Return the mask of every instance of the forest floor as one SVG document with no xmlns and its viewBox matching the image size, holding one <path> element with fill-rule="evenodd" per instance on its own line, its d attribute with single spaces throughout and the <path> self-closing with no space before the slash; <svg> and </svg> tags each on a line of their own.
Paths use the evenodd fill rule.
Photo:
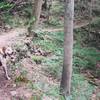
<svg viewBox="0 0 100 100">
<path fill-rule="evenodd" d="M 20 85 L 15 82 L 13 77 L 12 76 L 12 80 L 6 80 L 4 76 L 4 73 L 2 67 L 0 69 L 0 100 L 21 100 L 23 99 L 21 98 L 25 98 L 23 100 L 35 100 L 33 99 L 31 99 L 36 97 L 33 97 L 37 95 L 37 97 L 35 98 L 39 98 L 40 94 L 41 96 L 41 91 L 43 92 L 41 89 L 39 90 L 37 90 L 37 94 L 35 90 L 34 92 L 34 94 L 32 90 L 28 88 L 27 83 L 26 81 L 26 84 L 23 82 L 20 83 Z M 39 82 L 42 83 L 45 91 L 43 91 L 46 92 L 47 91 L 46 87 L 51 87 L 52 85 L 52 87 L 58 84 L 58 82 L 50 77 L 46 76 L 44 72 L 42 70 L 43 65 L 42 67 L 42 65 L 38 65 L 32 62 L 31 59 L 23 59 L 21 63 L 25 70 L 27 70 L 27 79 L 25 80 L 30 81 L 30 85 L 32 81 L 35 84 L 39 84 Z M 0 45 L 2 46 L 15 44 L 17 42 L 21 42 L 22 39 L 23 41 L 23 34 L 27 33 L 25 29 L 17 28 L 18 29 L 14 29 L 6 33 L 2 33 L 2 35 L 0 35 Z M 53 100 L 48 97 L 44 96 L 43 99 L 44 100 Z M 16 74 L 18 74 L 18 71 L 20 70 L 17 70 Z M 38 100 L 41 100 L 39 99 L 35 99 Z"/>
<path fill-rule="evenodd" d="M 48 90 L 49 92 L 50 87 L 52 87 L 52 88 L 59 85 L 59 82 L 51 77 L 52 76 L 47 76 L 43 70 L 41 69 L 43 69 L 43 65 L 39 65 L 31 61 L 33 60 L 29 59 L 23 59 L 21 63 L 21 68 L 22 66 L 24 70 L 27 70 L 27 78 L 23 81 L 25 82 L 20 82 L 20 84 L 16 82 L 15 83 L 15 78 L 13 75 L 12 80 L 6 80 L 4 76 L 4 73 L 2 67 L 0 69 L 0 100 L 40 100 L 42 93 L 45 92 L 45 94 Z M 6 33 L 4 31 L 0 36 L 0 46 L 2 46 L 16 44 L 16 42 L 21 42 L 24 38 L 23 34 L 25 34 L 27 32 L 26 29 L 22 28 L 15 28 L 17 29 L 13 29 Z M 47 96 L 44 95 L 42 98 L 42 100 L 59 100 L 58 98 L 54 98 Z M 45 31 L 49 32 L 62 31 L 62 27 L 61 29 L 45 29 L 41 30 L 44 32 Z M 39 89 L 37 89 L 37 85 L 41 85 L 39 84 L 42 83 L 42 86 L 43 90 Z M 86 25 L 88 24 L 87 22 L 85 23 L 74 27 L 81 27 Z M 21 69 L 19 69 L 15 71 L 16 76 L 16 78 L 18 74 L 19 76 L 19 70 Z M 95 93 L 100 90 L 98 88 L 93 95 L 93 98 L 95 98 Z M 35 84 L 33 87 L 33 82 Z M 95 99 L 90 99 L 93 100 L 97 100 Z M 31 88 L 31 89 L 29 88 L 30 86 Z M 33 98 L 38 98 L 36 99 Z M 48 88 L 49 86 L 49 89 Z M 33 88 L 33 91 L 32 89 Z"/>
</svg>

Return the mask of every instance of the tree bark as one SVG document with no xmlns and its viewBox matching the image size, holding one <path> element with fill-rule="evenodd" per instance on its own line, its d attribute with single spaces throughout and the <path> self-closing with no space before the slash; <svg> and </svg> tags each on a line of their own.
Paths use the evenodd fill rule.
<svg viewBox="0 0 100 100">
<path fill-rule="evenodd" d="M 42 6 L 43 10 L 46 10 L 47 8 L 47 0 L 44 0 L 44 2 Z"/>
<path fill-rule="evenodd" d="M 72 65 L 73 57 L 72 59 L 73 53 L 73 28 L 74 14 L 74 0 L 65 0 L 65 6 L 64 21 L 64 34 L 65 32 L 64 37 L 64 54 L 63 69 L 62 73 L 61 86 L 60 84 L 61 88 L 61 93 L 63 96 L 67 96 L 70 95 L 71 88 L 71 84 L 72 70 Z"/>
<path fill-rule="evenodd" d="M 34 2 L 35 6 L 34 4 L 33 16 L 34 15 L 36 19 L 34 23 L 34 29 L 37 28 L 38 25 L 41 12 L 42 4 L 43 4 L 43 0 L 35 0 L 35 4 Z"/>
</svg>

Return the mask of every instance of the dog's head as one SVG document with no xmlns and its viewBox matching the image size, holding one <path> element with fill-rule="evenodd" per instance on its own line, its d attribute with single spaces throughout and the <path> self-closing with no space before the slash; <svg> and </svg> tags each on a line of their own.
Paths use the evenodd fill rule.
<svg viewBox="0 0 100 100">
<path fill-rule="evenodd" d="M 16 57 L 16 53 L 15 52 L 12 48 L 8 46 L 9 47 L 3 48 L 4 52 L 5 55 L 13 62 L 15 62 Z"/>
</svg>

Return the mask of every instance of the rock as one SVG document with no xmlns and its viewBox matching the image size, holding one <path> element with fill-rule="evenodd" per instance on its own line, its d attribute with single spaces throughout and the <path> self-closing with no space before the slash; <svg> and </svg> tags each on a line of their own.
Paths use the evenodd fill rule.
<svg viewBox="0 0 100 100">
<path fill-rule="evenodd" d="M 16 87 L 16 84 L 13 84 L 13 87 Z"/>
<path fill-rule="evenodd" d="M 17 94 L 17 92 L 15 91 L 10 91 L 10 92 L 12 96 L 16 96 Z"/>
</svg>

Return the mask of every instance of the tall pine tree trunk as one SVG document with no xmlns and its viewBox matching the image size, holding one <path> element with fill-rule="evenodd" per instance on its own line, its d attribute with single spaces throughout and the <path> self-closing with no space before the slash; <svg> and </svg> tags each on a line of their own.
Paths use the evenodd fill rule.
<svg viewBox="0 0 100 100">
<path fill-rule="evenodd" d="M 61 92 L 63 96 L 67 96 L 70 95 L 71 88 L 71 84 L 72 70 L 72 65 L 73 57 L 72 59 L 73 53 L 73 27 L 74 13 L 74 0 L 65 0 L 65 13 L 64 18 L 65 16 L 64 21 L 64 54 L 63 69 L 62 75 L 61 86 Z"/>
</svg>

